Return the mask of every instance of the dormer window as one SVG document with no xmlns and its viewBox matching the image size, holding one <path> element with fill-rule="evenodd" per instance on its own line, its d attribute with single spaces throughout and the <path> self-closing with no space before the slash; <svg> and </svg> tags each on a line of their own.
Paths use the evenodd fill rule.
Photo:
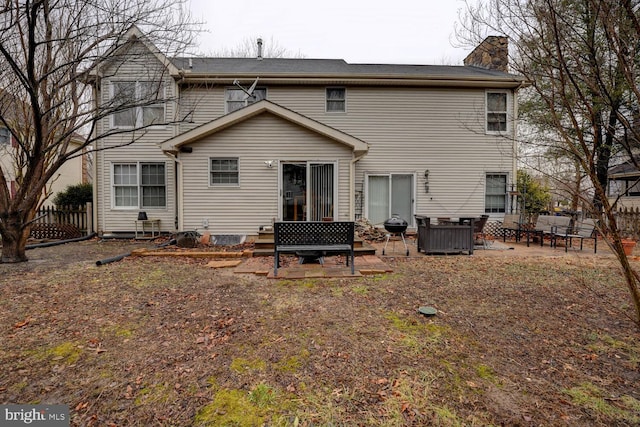
<svg viewBox="0 0 640 427">
<path fill-rule="evenodd" d="M 227 88 L 225 97 L 226 101 L 226 113 L 230 113 L 245 107 L 246 106 L 267 98 L 266 88 L 255 88 L 250 96 L 243 90 L 239 88 Z"/>
</svg>

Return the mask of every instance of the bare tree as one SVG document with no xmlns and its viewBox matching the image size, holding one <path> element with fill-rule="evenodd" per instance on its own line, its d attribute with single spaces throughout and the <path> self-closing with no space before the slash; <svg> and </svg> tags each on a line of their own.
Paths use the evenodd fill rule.
<svg viewBox="0 0 640 427">
<path fill-rule="evenodd" d="M 130 144 L 140 137 L 151 123 L 144 121 L 129 129 L 115 128 L 101 134 L 96 133 L 97 123 L 114 114 L 128 114 L 137 107 L 166 101 L 160 86 L 148 88 L 143 97 L 115 96 L 108 102 L 93 102 L 94 84 L 99 81 L 105 61 L 116 67 L 136 53 L 133 41 L 150 44 L 151 54 L 157 58 L 164 57 L 153 50 L 156 45 L 166 57 L 174 56 L 190 45 L 198 25 L 191 21 L 185 0 L 34 0 L 6 0 L 0 8 L 0 126 L 9 129 L 12 141 L 14 183 L 7 182 L 10 171 L 0 164 L 0 234 L 2 238 L 2 262 L 26 262 L 25 246 L 43 190 L 64 162 L 94 148 L 98 140 L 114 134 L 121 134 L 121 144 Z M 72 139 L 80 144 L 71 144 Z"/>
<path fill-rule="evenodd" d="M 616 223 L 615 208 L 606 195 L 609 165 L 614 158 L 635 162 L 639 140 L 633 118 L 640 105 L 638 50 L 640 46 L 640 26 L 638 22 L 638 0 L 486 0 L 473 5 L 468 3 L 458 35 L 462 41 L 474 42 L 488 33 L 508 36 L 512 42 L 511 69 L 531 81 L 531 96 L 532 108 L 524 108 L 524 117 L 553 152 L 567 157 L 576 167 L 576 183 L 585 177 L 593 191 L 592 197 L 588 199 L 581 194 L 579 186 L 573 189 L 573 196 L 589 208 L 591 215 L 600 219 L 601 231 L 620 262 L 635 309 L 636 322 L 640 328 L 640 275 L 629 263 L 622 246 L 622 239 Z"/>
<path fill-rule="evenodd" d="M 211 56 L 216 57 L 241 58 L 250 58 L 260 56 L 266 58 L 303 58 L 306 56 L 299 52 L 293 52 L 282 46 L 272 37 L 265 41 L 260 36 L 250 36 L 245 38 L 235 46 L 230 48 L 225 48 L 212 53 Z"/>
</svg>

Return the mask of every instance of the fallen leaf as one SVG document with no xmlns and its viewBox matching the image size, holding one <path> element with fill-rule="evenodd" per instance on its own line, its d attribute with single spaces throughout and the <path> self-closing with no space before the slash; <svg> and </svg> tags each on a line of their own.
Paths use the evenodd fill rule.
<svg viewBox="0 0 640 427">
<path fill-rule="evenodd" d="M 76 412 L 80 412 L 79 411 L 87 408 L 88 404 L 88 402 L 79 402 L 74 408 Z"/>
<path fill-rule="evenodd" d="M 401 407 L 401 411 L 402 413 L 406 412 L 410 409 L 410 405 L 411 406 L 409 402 L 404 402 Z"/>
<path fill-rule="evenodd" d="M 31 319 L 30 318 L 26 318 L 24 321 L 15 323 L 14 326 L 14 328 L 21 328 L 27 326 L 30 322 Z"/>
</svg>

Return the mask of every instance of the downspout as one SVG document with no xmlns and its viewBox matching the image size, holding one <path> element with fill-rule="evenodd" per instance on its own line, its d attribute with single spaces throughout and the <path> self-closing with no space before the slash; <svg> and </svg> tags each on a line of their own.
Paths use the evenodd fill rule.
<svg viewBox="0 0 640 427">
<path fill-rule="evenodd" d="M 163 151 L 166 156 L 174 160 L 174 184 L 175 216 L 174 225 L 175 231 L 181 230 L 183 226 L 183 217 L 180 213 L 180 207 L 183 206 L 182 177 L 182 171 L 183 163 L 178 157 L 178 150 L 174 155 L 169 152 Z M 181 83 L 185 81 L 185 74 L 184 70 L 179 70 L 179 80 L 174 80 L 174 93 L 178 94 L 178 98 L 182 100 L 182 94 L 180 90 Z M 176 102 L 174 105 L 174 109 L 177 114 L 181 115 L 181 102 Z M 173 127 L 173 135 L 174 137 L 180 134 L 179 125 Z M 191 57 L 189 60 L 189 68 L 192 69 L 193 65 Z"/>
<path fill-rule="evenodd" d="M 517 129 L 518 119 L 518 108 L 517 95 L 520 89 L 525 86 L 525 82 L 521 82 L 519 86 L 515 88 L 514 92 L 513 101 L 513 112 L 514 116 L 513 125 L 513 140 L 512 175 L 512 189 L 517 190 L 517 169 L 518 149 L 517 142 L 518 138 L 517 135 L 518 127 Z M 518 205 L 517 201 L 518 197 L 517 192 L 515 196 L 510 202 L 516 204 L 515 208 L 517 209 Z M 512 205 L 509 210 L 510 212 L 514 212 Z"/>
<path fill-rule="evenodd" d="M 25 246 L 25 250 L 29 250 L 39 248 L 43 248 L 61 245 L 68 243 L 79 242 L 89 240 L 97 236 L 96 232 L 92 232 L 86 236 L 81 237 L 77 238 L 73 238 L 64 240 L 59 240 L 48 242 L 33 244 Z"/>
<path fill-rule="evenodd" d="M 181 230 L 183 225 L 182 222 L 183 218 L 180 214 L 180 207 L 183 206 L 183 192 L 181 191 L 182 187 L 182 179 L 180 179 L 182 172 L 182 168 L 183 164 L 181 159 L 179 159 L 177 153 L 175 155 L 165 151 L 164 154 L 168 157 L 174 160 L 174 184 L 175 204 L 175 227 L 176 231 Z"/>
<path fill-rule="evenodd" d="M 98 232 L 102 232 L 103 230 L 100 226 L 98 219 L 100 216 L 104 221 L 104 211 L 101 216 L 98 211 L 103 211 L 105 203 L 98 202 L 98 193 L 100 193 L 101 198 L 104 198 L 103 186 L 104 176 L 104 156 L 102 151 L 94 151 L 94 160 L 92 163 L 92 168 L 94 187 L 92 196 L 94 209 L 93 207 L 92 213 L 93 231 Z M 98 177 L 98 159 L 95 157 L 100 156 L 100 161 L 102 168 L 103 176 Z M 100 190 L 97 188 L 100 187 Z"/>
<path fill-rule="evenodd" d="M 349 220 L 355 220 L 355 163 L 362 159 L 367 153 L 367 152 L 355 157 L 350 161 L 350 169 L 349 184 L 350 192 L 349 190 L 350 195 L 349 202 Z"/>
<path fill-rule="evenodd" d="M 101 218 L 104 223 L 105 216 L 106 203 L 102 202 L 98 202 L 98 192 L 103 201 L 105 193 L 104 190 L 105 172 L 104 165 L 104 153 L 101 149 L 94 152 L 94 160 L 92 163 L 92 172 L 94 185 L 94 190 L 92 195 L 93 205 L 92 215 L 93 231 L 102 233 L 104 230 L 104 224 L 100 225 L 98 218 Z M 98 84 L 102 84 L 102 80 L 97 78 L 93 88 L 93 95 L 96 108 L 101 101 L 102 91 L 98 89 Z M 98 177 L 98 162 L 97 156 L 99 156 L 101 165 L 102 175 Z M 99 121 L 100 131 L 101 133 L 103 129 L 102 129 L 104 118 Z M 104 140 L 96 140 L 95 144 L 104 144 Z M 94 136 L 98 133 L 98 129 L 94 128 Z M 107 176 L 111 177 L 111 171 L 109 171 Z M 100 147 L 94 147 L 97 149 Z"/>
</svg>

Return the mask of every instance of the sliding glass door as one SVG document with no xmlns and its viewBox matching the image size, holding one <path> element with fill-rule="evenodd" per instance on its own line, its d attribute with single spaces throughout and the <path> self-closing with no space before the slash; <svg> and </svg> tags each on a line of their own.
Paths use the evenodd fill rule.
<svg viewBox="0 0 640 427">
<path fill-rule="evenodd" d="M 409 225 L 413 224 L 414 177 L 414 174 L 387 174 L 383 175 L 367 175 L 367 218 L 375 225 L 381 225 L 389 218 L 393 215 L 397 215 L 408 222 Z"/>
<path fill-rule="evenodd" d="M 281 175 L 282 179 L 281 186 L 281 214 L 283 221 L 318 221 L 334 217 L 336 191 L 335 180 L 335 163 L 305 162 L 282 162 L 281 167 Z"/>
</svg>

